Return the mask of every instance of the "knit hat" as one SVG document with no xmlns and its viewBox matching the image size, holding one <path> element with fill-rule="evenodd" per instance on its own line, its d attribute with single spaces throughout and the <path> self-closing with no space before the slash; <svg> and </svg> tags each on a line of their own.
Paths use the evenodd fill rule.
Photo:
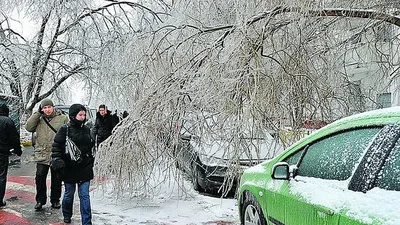
<svg viewBox="0 0 400 225">
<path fill-rule="evenodd" d="M 9 116 L 9 109 L 6 104 L 1 104 L 0 107 L 0 115 L 7 116 Z"/>
<path fill-rule="evenodd" d="M 69 113 L 68 113 L 70 117 L 75 118 L 78 113 L 83 110 L 84 111 L 86 112 L 86 110 L 85 106 L 84 106 L 80 104 L 74 104 L 72 105 L 71 105 L 69 109 Z"/>
<path fill-rule="evenodd" d="M 46 99 L 48 98 L 44 99 L 40 102 L 42 103 L 39 105 L 43 108 L 45 106 L 54 106 L 53 101 L 50 99 Z"/>
</svg>

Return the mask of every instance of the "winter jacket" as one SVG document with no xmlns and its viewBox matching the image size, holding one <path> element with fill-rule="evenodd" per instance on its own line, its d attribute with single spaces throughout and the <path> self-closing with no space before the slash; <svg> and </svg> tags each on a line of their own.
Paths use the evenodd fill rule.
<svg viewBox="0 0 400 225">
<path fill-rule="evenodd" d="M 27 131 L 32 132 L 36 132 L 36 142 L 34 152 L 34 160 L 38 163 L 48 165 L 50 165 L 50 161 L 53 139 L 54 141 L 55 132 L 45 123 L 44 119 L 48 120 L 50 125 L 56 130 L 58 130 L 64 124 L 68 123 L 68 116 L 63 114 L 60 110 L 55 110 L 52 114 L 48 116 L 40 113 L 41 112 L 36 112 L 30 117 L 26 123 L 25 127 Z"/>
<path fill-rule="evenodd" d="M 54 159 L 62 159 L 66 166 L 59 171 L 59 175 L 60 179 L 67 183 L 77 183 L 87 181 L 93 179 L 93 169 L 94 159 L 93 155 L 92 150 L 94 146 L 94 141 L 91 135 L 89 127 L 83 124 L 78 123 L 71 119 L 68 125 L 63 125 L 57 133 L 54 139 L 52 149 L 52 153 L 51 157 Z M 68 128 L 68 135 L 80 150 L 81 152 L 82 161 L 80 162 L 72 161 L 69 155 L 65 153 L 65 146 L 66 140 L 67 130 Z"/>
<path fill-rule="evenodd" d="M 0 154 L 9 155 L 11 154 L 9 150 L 14 149 L 14 153 L 20 156 L 22 153 L 20 142 L 20 136 L 12 119 L 8 117 L 9 113 L 9 110 L 7 106 L 1 104 L 0 109 Z"/>
<path fill-rule="evenodd" d="M 107 113 L 103 116 L 102 117 L 98 111 L 96 114 L 96 119 L 95 124 L 93 129 L 93 133 L 96 138 L 97 136 L 97 142 L 100 143 L 102 142 L 110 136 L 113 129 L 116 124 L 111 113 L 111 111 L 107 110 Z"/>
</svg>

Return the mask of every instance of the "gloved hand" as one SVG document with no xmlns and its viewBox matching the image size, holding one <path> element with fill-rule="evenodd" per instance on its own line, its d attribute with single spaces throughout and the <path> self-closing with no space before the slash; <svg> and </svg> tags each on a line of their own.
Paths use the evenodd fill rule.
<svg viewBox="0 0 400 225">
<path fill-rule="evenodd" d="M 38 111 L 40 114 L 44 114 L 44 113 L 41 106 L 39 105 Z"/>
<path fill-rule="evenodd" d="M 58 171 L 63 169 L 66 166 L 64 161 L 60 158 L 56 157 L 58 158 L 52 158 L 51 161 L 50 165 L 53 169 L 54 171 Z"/>
<path fill-rule="evenodd" d="M 21 146 L 15 146 L 17 147 L 13 147 L 15 148 L 11 150 L 12 155 L 13 154 L 16 154 L 17 156 L 21 156 L 22 154 Z"/>
<path fill-rule="evenodd" d="M 90 167 L 94 167 L 95 162 L 95 158 L 92 156 L 90 156 L 89 159 L 89 164 L 92 166 Z"/>
</svg>

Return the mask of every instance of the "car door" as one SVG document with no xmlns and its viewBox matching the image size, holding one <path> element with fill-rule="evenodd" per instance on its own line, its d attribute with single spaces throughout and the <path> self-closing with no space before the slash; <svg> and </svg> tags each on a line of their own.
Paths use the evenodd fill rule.
<svg viewBox="0 0 400 225">
<path fill-rule="evenodd" d="M 358 191 L 357 193 L 350 196 L 353 200 L 347 203 L 347 209 L 342 211 L 340 221 L 340 225 L 349 225 L 358 224 L 357 221 L 365 221 L 366 224 L 400 224 L 399 210 L 396 206 L 400 205 L 400 125 L 387 125 L 380 133 L 377 137 L 378 141 L 374 142 L 369 148 L 367 152 L 357 168 L 349 184 L 349 189 Z M 359 198 L 354 198 L 355 195 L 359 195 Z"/>
<path fill-rule="evenodd" d="M 340 133 L 330 135 L 308 145 L 282 161 L 292 164 L 298 164 L 297 176 L 293 179 L 289 181 L 277 181 L 282 183 L 278 191 L 273 193 L 274 197 L 265 196 L 271 200 L 267 203 L 268 219 L 273 224 L 298 225 L 338 225 L 340 216 L 337 208 L 341 201 L 340 197 L 347 189 L 348 180 L 365 151 L 381 128 L 375 127 L 344 131 Z"/>
</svg>

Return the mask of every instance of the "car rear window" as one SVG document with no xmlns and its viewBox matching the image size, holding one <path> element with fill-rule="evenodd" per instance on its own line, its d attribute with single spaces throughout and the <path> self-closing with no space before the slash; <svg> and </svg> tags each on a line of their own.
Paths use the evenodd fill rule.
<svg viewBox="0 0 400 225">
<path fill-rule="evenodd" d="M 365 150 L 369 145 L 373 138 L 379 131 L 382 128 L 365 128 L 347 131 L 323 139 L 311 145 L 310 146 L 299 168 L 299 175 L 304 176 L 335 180 L 345 180 L 349 178 L 355 166 L 359 161 Z"/>
</svg>

